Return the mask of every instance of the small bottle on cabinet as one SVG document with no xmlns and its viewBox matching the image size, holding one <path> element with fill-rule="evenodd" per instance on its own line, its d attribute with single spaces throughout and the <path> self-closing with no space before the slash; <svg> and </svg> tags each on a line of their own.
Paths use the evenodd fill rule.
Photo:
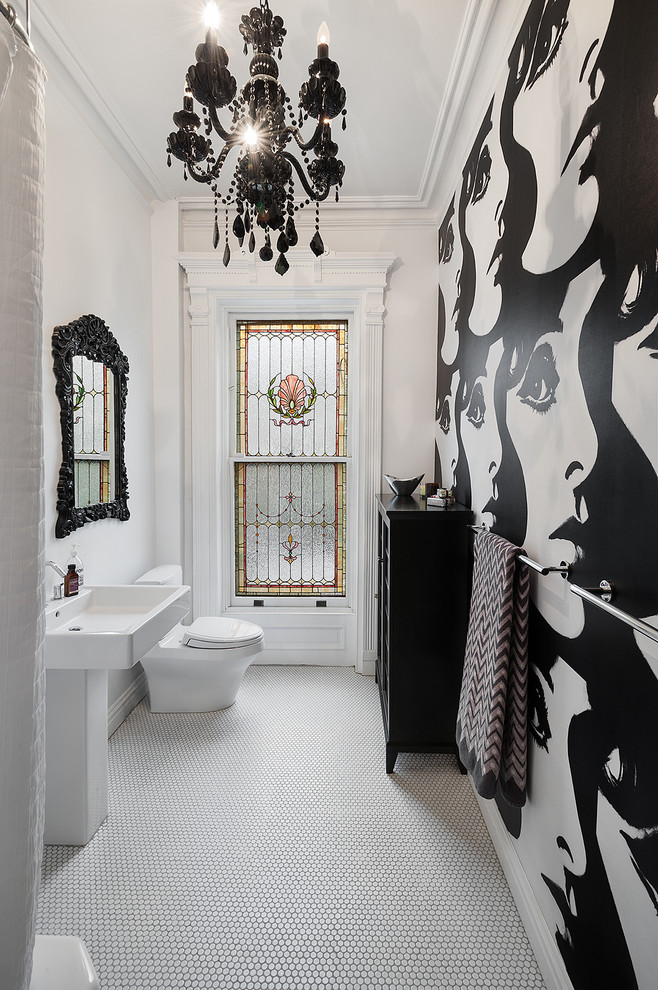
<svg viewBox="0 0 658 990">
<path fill-rule="evenodd" d="M 78 594 L 79 588 L 79 583 L 78 574 L 75 567 L 75 564 L 69 562 L 67 572 L 64 578 L 64 597 L 70 597 Z"/>
</svg>

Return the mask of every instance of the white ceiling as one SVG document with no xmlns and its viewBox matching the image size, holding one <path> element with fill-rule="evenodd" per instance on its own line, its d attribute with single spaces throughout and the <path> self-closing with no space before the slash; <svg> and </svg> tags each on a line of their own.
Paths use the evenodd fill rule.
<svg viewBox="0 0 658 990">
<path fill-rule="evenodd" d="M 307 65 L 315 57 L 317 29 L 325 19 L 331 31 L 330 55 L 341 67 L 340 79 L 347 92 L 347 130 L 333 129 L 346 169 L 341 198 L 344 206 L 426 207 L 431 197 L 451 99 L 464 83 L 459 70 L 467 60 L 473 63 L 473 39 L 483 36 L 482 26 L 496 0 L 269 0 L 272 12 L 281 16 L 287 29 L 279 80 L 296 107 L 299 86 L 307 77 Z M 208 195 L 207 186 L 183 181 L 181 163 L 166 166 L 166 136 L 173 128 L 172 113 L 180 108 L 186 70 L 204 33 L 202 22 L 203 0 L 34 0 L 31 6 L 33 43 L 53 82 L 65 92 L 149 200 Z M 249 57 L 243 56 L 239 19 L 257 0 L 218 0 L 222 19 L 218 38 L 229 54 L 230 66 L 240 88 L 248 77 Z"/>
</svg>

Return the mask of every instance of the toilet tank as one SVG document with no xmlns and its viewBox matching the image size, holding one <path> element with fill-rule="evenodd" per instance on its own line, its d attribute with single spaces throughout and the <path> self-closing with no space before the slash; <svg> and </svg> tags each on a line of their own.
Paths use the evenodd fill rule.
<svg viewBox="0 0 658 990">
<path fill-rule="evenodd" d="M 164 564 L 151 569 L 136 579 L 135 584 L 159 585 L 170 585 L 179 586 L 183 584 L 182 577 L 182 568 L 180 565 L 168 564 Z"/>
</svg>

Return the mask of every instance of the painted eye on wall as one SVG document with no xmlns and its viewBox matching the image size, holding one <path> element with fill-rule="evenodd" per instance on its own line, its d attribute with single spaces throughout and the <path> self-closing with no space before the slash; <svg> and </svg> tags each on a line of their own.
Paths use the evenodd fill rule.
<svg viewBox="0 0 658 990">
<path fill-rule="evenodd" d="M 482 384 L 479 380 L 473 388 L 467 410 L 465 414 L 467 419 L 476 429 L 480 429 L 485 421 L 486 405 Z"/>
<path fill-rule="evenodd" d="M 545 695 L 545 691 L 538 672 L 532 665 L 529 670 L 528 685 L 528 727 L 537 745 L 548 753 L 548 742 L 551 738 L 551 734 L 548 716 L 548 710 Z"/>
<path fill-rule="evenodd" d="M 658 360 L 658 327 L 653 330 L 654 331 L 639 344 L 638 350 L 646 349 L 650 351 L 650 358 Z"/>
<path fill-rule="evenodd" d="M 439 263 L 446 264 L 451 260 L 454 249 L 454 231 L 453 224 L 450 222 L 446 230 L 445 236 L 440 247 Z"/>
<path fill-rule="evenodd" d="M 525 89 L 530 89 L 543 73 L 547 71 L 556 57 L 562 41 L 565 30 L 568 24 L 567 15 L 570 0 L 549 0 L 538 30 L 531 64 Z"/>
<path fill-rule="evenodd" d="M 492 161 L 488 146 L 486 144 L 482 149 L 478 162 L 475 177 L 470 203 L 474 204 L 483 198 L 489 185 L 491 175 Z"/>
<path fill-rule="evenodd" d="M 523 403 L 528 405 L 537 412 L 544 413 L 556 402 L 555 393 L 560 380 L 556 368 L 555 356 L 549 343 L 545 342 L 536 348 L 531 356 L 522 382 L 516 394 Z"/>
<path fill-rule="evenodd" d="M 441 404 L 438 417 L 439 428 L 441 429 L 443 433 L 447 435 L 449 433 L 451 425 L 451 417 L 449 399 L 447 395 Z"/>
</svg>

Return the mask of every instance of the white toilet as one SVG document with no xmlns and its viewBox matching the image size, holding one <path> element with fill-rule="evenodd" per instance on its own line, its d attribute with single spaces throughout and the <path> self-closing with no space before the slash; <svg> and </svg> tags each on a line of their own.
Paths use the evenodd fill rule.
<svg viewBox="0 0 658 990">
<path fill-rule="evenodd" d="M 234 704 L 247 668 L 263 648 L 263 631 L 258 625 L 243 620 L 219 617 L 202 617 L 195 620 L 189 625 L 179 624 L 140 660 L 147 678 L 151 712 L 202 712 L 219 710 Z M 182 585 L 182 570 L 179 565 L 161 565 L 142 575 L 135 583 L 139 584 Z"/>
</svg>

